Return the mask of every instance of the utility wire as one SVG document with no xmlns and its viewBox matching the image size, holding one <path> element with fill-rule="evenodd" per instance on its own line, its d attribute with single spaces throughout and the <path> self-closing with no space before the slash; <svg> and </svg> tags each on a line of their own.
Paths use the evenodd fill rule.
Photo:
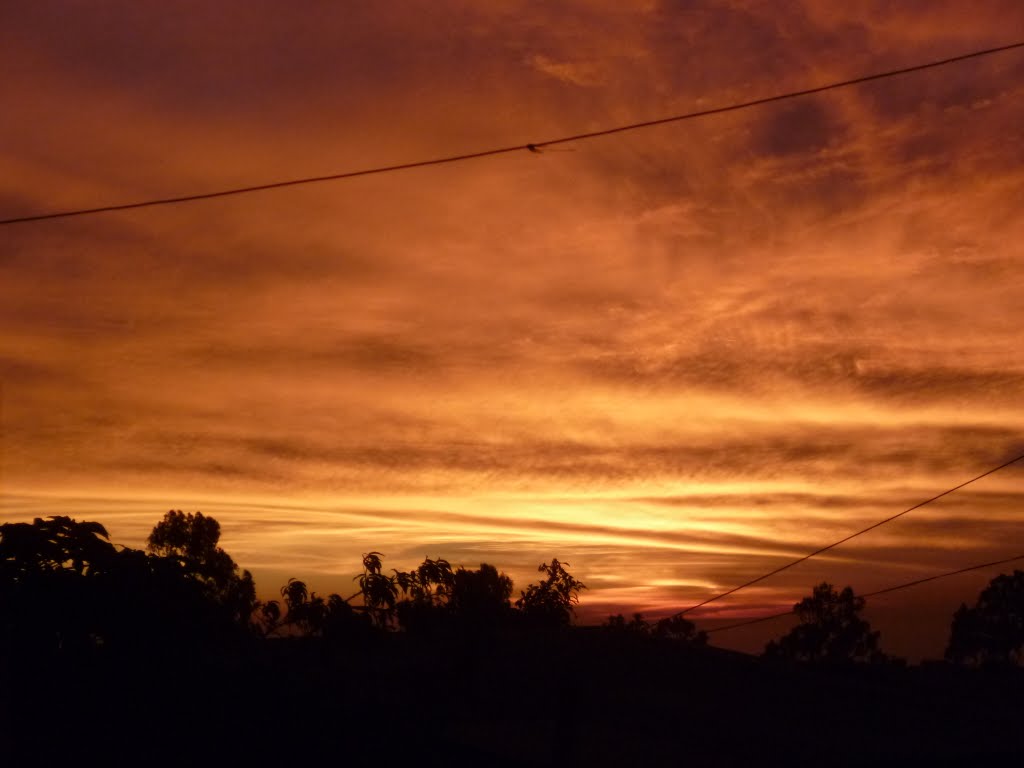
<svg viewBox="0 0 1024 768">
<path fill-rule="evenodd" d="M 919 579 L 861 595 L 865 599 L 878 596 L 912 587 L 929 582 L 965 573 L 1014 562 L 1024 559 L 1024 554 L 1019 554 L 1012 557 L 986 563 L 974 565 L 959 569 Z M 736 623 L 704 630 L 708 634 L 726 631 L 793 615 L 795 610 L 791 609 L 787 611 L 751 619 Z"/>
<path fill-rule="evenodd" d="M 930 498 L 920 502 L 896 514 L 868 526 L 839 540 L 829 544 L 753 579 L 702 601 L 678 612 L 673 616 L 682 616 L 696 609 L 735 593 L 780 573 L 879 527 L 955 492 L 981 479 L 1008 467 L 1024 458 L 1024 453 L 1004 463 Z"/>
<path fill-rule="evenodd" d="M 216 191 L 126 203 L 45 213 L 0 220 L 0 225 L 6 225 L 190 202 L 258 192 L 288 187 L 340 180 L 471 160 L 522 151 L 541 153 L 543 149 L 566 143 L 588 140 L 620 133 L 736 111 L 925 70 L 1017 49 L 1024 48 L 1023 41 L 920 64 L 813 87 L 719 107 L 546 140 L 430 159 L 317 176 L 277 181 Z"/>
</svg>

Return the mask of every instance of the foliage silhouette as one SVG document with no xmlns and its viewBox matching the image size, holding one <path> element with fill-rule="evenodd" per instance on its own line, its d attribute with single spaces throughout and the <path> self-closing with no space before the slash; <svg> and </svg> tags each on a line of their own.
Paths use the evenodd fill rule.
<svg viewBox="0 0 1024 768">
<path fill-rule="evenodd" d="M 511 615 L 510 597 L 512 590 L 512 580 L 491 565 L 482 563 L 478 570 L 470 570 L 460 566 L 456 570 L 444 558 L 432 559 L 428 557 L 417 568 L 407 572 L 395 570 L 394 584 L 404 597 L 395 604 L 395 615 L 400 629 L 415 632 L 436 632 L 443 628 L 463 630 L 488 628 L 492 629 L 508 621 Z"/>
<path fill-rule="evenodd" d="M 177 556 L 164 556 L 113 546 L 104 527 L 96 522 L 78 522 L 62 515 L 25 523 L 13 523 L 0 526 L 0 619 L 3 630 L 0 642 L 9 647 L 33 653 L 83 652 L 101 647 L 129 651 L 195 647 L 196 643 L 210 644 L 246 626 L 248 604 L 255 601 L 251 577 L 240 579 L 235 577 L 229 590 L 215 596 L 204 582 L 191 576 Z"/>
<path fill-rule="evenodd" d="M 999 574 L 980 593 L 974 608 L 969 608 L 963 603 L 955 613 L 951 624 L 950 639 L 945 654 L 947 661 L 976 666 L 1002 664 L 1024 664 L 1024 571 L 1016 570 L 1011 574 Z"/>
<path fill-rule="evenodd" d="M 0 526 L 0 569 L 6 579 L 20 580 L 42 572 L 51 573 L 68 570 L 80 575 L 110 562 L 116 551 L 105 528 L 97 522 L 77 522 L 66 516 L 52 516 L 45 519 L 35 518 L 33 523 L 10 523 Z"/>
<path fill-rule="evenodd" d="M 551 627 L 566 626 L 570 623 L 580 591 L 587 587 L 573 577 L 564 567 L 569 563 L 563 564 L 557 559 L 552 559 L 551 564 L 543 563 L 538 566 L 538 571 L 546 574 L 547 578 L 537 584 L 531 584 L 522 592 L 515 605 L 526 621 L 534 625 Z"/>
<path fill-rule="evenodd" d="M 707 633 L 703 631 L 698 631 L 695 625 L 684 617 L 676 615 L 661 619 L 653 623 L 646 621 L 641 613 L 636 613 L 628 623 L 621 614 L 611 615 L 602 627 L 617 634 L 622 633 L 667 640 L 683 644 L 695 646 L 703 646 L 707 644 Z"/>
<path fill-rule="evenodd" d="M 469 569 L 428 557 L 414 569 L 385 574 L 380 552 L 365 553 L 358 593 L 347 600 L 336 594 L 321 597 L 299 579 L 290 579 L 276 600 L 256 603 L 251 579 L 219 545 L 221 528 L 213 518 L 172 510 L 153 528 L 146 551 L 114 546 L 102 525 L 61 517 L 0 526 L 0 680 L 13 679 L 8 660 L 33 658 L 20 664 L 17 691 L 69 690 L 86 697 L 96 711 L 114 712 L 96 722 L 145 717 L 133 702 L 145 700 L 169 730 L 178 713 L 193 705 L 196 690 L 207 690 L 227 708 L 241 690 L 258 691 L 271 684 L 299 700 L 328 701 L 313 679 L 324 661 L 353 675 L 354 682 L 332 677 L 339 689 L 373 691 L 371 677 L 385 672 L 404 682 L 404 675 L 444 686 L 472 686 L 493 658 L 521 654 L 529 670 L 539 663 L 525 634 L 493 631 L 513 627 L 519 614 L 511 605 L 512 581 L 491 564 Z M 541 568 L 547 579 L 526 589 L 523 603 L 532 616 L 550 617 L 552 605 L 560 608 L 559 620 L 564 622 L 581 586 L 557 560 Z M 143 681 L 173 679 L 176 685 L 145 694 Z M 361 710 L 345 710 L 342 715 L 378 733 Z M 419 630 L 428 627 L 442 630 L 419 645 Z M 383 630 L 406 629 L 407 638 L 389 640 Z M 57 665 L 82 671 L 74 683 Z M 140 744 L 167 737 L 150 730 Z M 208 681 L 237 676 L 214 690 Z M 337 653 L 326 640 L 339 640 L 345 650 Z M 3 705 L 23 694 L 3 693 Z M 408 690 L 414 699 L 422 696 L 413 682 Z M 433 732 L 421 715 L 423 735 Z M 263 638 L 247 632 L 256 623 Z M 39 707 L 48 698 L 40 692 Z"/>
<path fill-rule="evenodd" d="M 649 634 L 650 624 L 644 620 L 641 613 L 635 613 L 630 621 L 626 621 L 625 617 L 621 614 L 610 615 L 606 621 L 602 626 L 607 629 L 617 633 L 627 633 L 641 635 Z"/>
<path fill-rule="evenodd" d="M 332 594 L 326 600 L 308 591 L 305 582 L 292 578 L 281 590 L 284 608 L 275 599 L 260 606 L 258 623 L 264 636 L 281 632 L 309 636 L 328 635 L 328 624 L 337 632 L 356 629 L 363 631 L 368 623 L 380 630 L 397 630 L 418 633 L 491 631 L 510 624 L 515 616 L 526 616 L 535 624 L 568 623 L 567 611 L 575 603 L 578 590 L 584 588 L 556 560 L 539 568 L 549 576 L 541 585 L 530 585 L 514 611 L 511 601 L 512 580 L 492 565 L 483 562 L 479 569 L 453 568 L 447 559 L 426 557 L 420 565 L 409 571 L 393 570 L 393 576 L 384 574 L 383 555 L 375 551 L 362 555 L 363 572 L 355 577 L 361 589 L 347 600 Z M 350 601 L 360 596 L 363 603 L 354 605 Z"/>
<path fill-rule="evenodd" d="M 358 581 L 363 603 L 363 607 L 375 625 L 381 629 L 389 626 L 398 597 L 398 586 L 396 577 L 388 576 L 382 573 L 382 556 L 380 552 L 373 551 L 362 556 L 363 573 L 354 578 Z"/>
<path fill-rule="evenodd" d="M 46 519 L 37 518 L 31 523 L 11 523 L 0 525 L 0 642 L 13 648 L 54 651 L 88 647 L 101 638 L 102 628 L 98 603 L 103 595 L 100 575 L 113 567 L 117 559 L 117 552 L 103 526 L 93 522 L 79 523 L 66 516 L 54 516 Z"/>
<path fill-rule="evenodd" d="M 837 593 L 830 583 L 823 583 L 813 588 L 812 594 L 793 606 L 800 623 L 781 639 L 769 642 L 764 653 L 766 658 L 794 661 L 821 663 L 868 662 L 877 663 L 886 660 L 878 648 L 879 631 L 872 632 L 869 623 L 858 616 L 865 606 L 864 598 L 856 596 L 850 586 Z"/>
<path fill-rule="evenodd" d="M 228 553 L 219 546 L 220 525 L 214 518 L 205 516 L 200 512 L 185 514 L 178 510 L 170 510 L 153 529 L 147 541 L 147 550 L 158 557 L 177 562 L 186 574 L 200 583 L 211 597 L 228 611 L 238 624 L 248 625 L 257 606 L 254 581 L 250 572 L 246 569 L 239 574 L 238 567 Z"/>
<path fill-rule="evenodd" d="M 510 600 L 513 587 L 512 580 L 494 566 L 482 562 L 478 570 L 470 570 L 460 567 L 455 571 L 448 605 L 452 614 L 467 622 L 483 625 L 495 625 L 507 620 L 511 612 Z"/>
<path fill-rule="evenodd" d="M 417 568 L 409 572 L 394 571 L 396 585 L 407 597 L 412 602 L 433 605 L 443 604 L 450 593 L 454 578 L 452 567 L 447 560 L 440 558 L 433 560 L 427 557 Z"/>
<path fill-rule="evenodd" d="M 220 524 L 204 514 L 171 510 L 154 526 L 147 540 L 147 552 L 113 546 L 103 525 L 59 516 L 0 526 L 0 596 L 6 609 L 3 615 L 4 636 L 38 648 L 94 647 L 100 645 L 143 648 L 158 643 L 213 642 L 212 637 L 250 629 L 265 636 L 277 634 L 337 638 L 365 632 L 371 627 L 412 631 L 444 627 L 462 632 L 488 630 L 508 625 L 517 616 L 533 627 L 567 626 L 583 585 L 556 559 L 538 566 L 546 578 L 525 588 L 512 608 L 512 580 L 485 562 L 477 569 L 453 568 L 448 560 L 428 557 L 412 571 L 384 574 L 381 552 L 364 553 L 358 592 L 350 598 L 312 593 L 303 581 L 291 578 L 281 590 L 281 601 L 257 602 L 252 574 L 239 568 L 220 544 Z M 350 602 L 360 596 L 361 605 Z"/>
<path fill-rule="evenodd" d="M 310 637 L 320 637 L 330 640 L 344 639 L 357 633 L 364 634 L 369 625 L 369 617 L 365 614 L 358 614 L 348 602 L 336 594 L 330 594 L 326 599 L 308 590 L 305 582 L 292 578 L 279 590 L 287 610 L 283 617 L 278 601 L 269 601 L 259 606 L 263 635 L 269 635 L 280 630 Z"/>
<path fill-rule="evenodd" d="M 1000 669 L 995 676 L 941 664 L 916 668 L 773 665 L 721 649 L 702 648 L 707 638 L 683 617 L 655 621 L 611 616 L 603 629 L 567 627 L 583 586 L 558 559 L 540 566 L 541 582 L 525 587 L 513 607 L 511 579 L 490 564 L 471 570 L 430 556 L 409 571 L 386 571 L 379 551 L 364 554 L 359 593 L 319 596 L 305 581 L 290 578 L 277 599 L 256 605 L 252 615 L 264 637 L 249 633 L 239 611 L 224 595 L 243 577 L 219 544 L 220 527 L 210 518 L 177 512 L 155 527 L 149 552 L 112 545 L 102 525 L 60 517 L 0 525 L 0 734 L 7 763 L 18 765 L 111 764 L 116 752 L 153 755 L 154 743 L 178 760 L 184 749 L 196 765 L 280 762 L 372 761 L 393 763 L 473 760 L 487 765 L 668 763 L 738 750 L 713 764 L 757 764 L 783 753 L 791 763 L 878 764 L 894 744 L 905 745 L 892 759 L 901 764 L 1020 763 L 1024 738 L 1014 726 L 1023 714 L 1019 693 L 1024 669 Z M 864 600 L 825 584 L 795 607 L 804 625 L 776 644 L 775 656 L 818 660 L 879 659 L 876 635 L 859 616 Z M 951 641 L 951 658 L 972 663 L 1020 660 L 1024 572 L 994 579 L 974 608 L 958 610 Z M 829 751 L 852 727 L 863 733 L 838 756 Z M 742 739 L 729 739 L 738 721 L 756 729 Z M 99 736 L 113 724 L 118 728 L 117 746 Z M 191 742 L 197 726 L 205 730 L 202 751 Z M 283 740 L 266 738 L 284 723 L 289 733 Z M 917 749 L 927 754 L 920 763 L 905 760 Z M 977 761 L 979 745 L 992 752 Z M 205 712 L 196 720 L 197 699 Z"/>
<path fill-rule="evenodd" d="M 444 609 L 450 593 L 454 577 L 453 571 L 449 562 L 442 558 L 432 559 L 427 556 L 420 565 L 411 571 L 405 572 L 394 569 L 393 584 L 404 597 L 394 605 L 394 615 L 400 628 L 407 631 L 417 632 L 434 630 L 444 622 Z"/>
</svg>

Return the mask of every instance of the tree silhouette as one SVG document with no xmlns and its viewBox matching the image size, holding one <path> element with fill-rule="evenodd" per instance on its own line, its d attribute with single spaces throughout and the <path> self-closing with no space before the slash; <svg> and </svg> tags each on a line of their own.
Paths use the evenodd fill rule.
<svg viewBox="0 0 1024 768">
<path fill-rule="evenodd" d="M 398 597 L 398 585 L 395 577 L 386 576 L 382 572 L 381 552 L 374 551 L 364 554 L 362 559 L 363 573 L 354 578 L 358 581 L 363 601 L 363 607 L 376 626 L 383 628 L 388 625 Z"/>
<path fill-rule="evenodd" d="M 284 632 L 309 637 L 320 637 L 333 641 L 347 638 L 356 632 L 363 633 L 369 626 L 370 617 L 366 614 L 358 615 L 348 601 L 335 594 L 331 594 L 324 598 L 308 590 L 305 582 L 291 577 L 280 591 L 286 610 L 283 616 L 279 602 L 274 600 L 260 604 L 258 628 L 265 637 L 278 632 Z"/>
<path fill-rule="evenodd" d="M 78 522 L 66 516 L 54 516 L 44 519 L 36 517 L 32 523 L 6 523 L 0 527 L 0 644 L 39 651 L 56 651 L 90 647 L 104 635 L 99 603 L 104 597 L 101 576 L 115 566 L 118 554 L 103 526 L 94 522 Z"/>
<path fill-rule="evenodd" d="M 999 664 L 1021 664 L 1024 660 L 1024 571 L 1016 570 L 1011 574 L 1001 574 L 992 579 L 979 596 L 975 606 L 970 609 L 964 604 L 956 611 L 952 620 L 949 643 L 945 653 L 947 660 L 970 665 Z"/>
<path fill-rule="evenodd" d="M 500 572 L 492 565 L 482 562 L 478 570 L 470 570 L 460 567 L 455 571 L 448 604 L 451 613 L 467 622 L 486 625 L 492 625 L 501 621 L 508 616 L 511 608 L 512 579 Z"/>
<path fill-rule="evenodd" d="M 283 625 L 293 627 L 303 634 L 312 635 L 321 633 L 325 607 L 324 601 L 315 593 L 310 593 L 304 581 L 293 578 L 289 578 L 288 582 L 281 588 L 280 593 L 287 608 L 287 612 L 283 621 Z M 276 608 L 264 610 L 264 615 L 280 612 Z"/>
<path fill-rule="evenodd" d="M 413 570 L 406 572 L 395 570 L 393 583 L 405 598 L 395 604 L 395 614 L 399 627 L 405 630 L 414 632 L 431 631 L 437 629 L 445 620 L 444 610 L 447 604 L 454 578 L 454 574 L 450 563 L 443 558 L 431 559 L 427 556 L 422 563 Z"/>
<path fill-rule="evenodd" d="M 672 616 L 661 619 L 653 623 L 646 621 L 641 613 L 636 613 L 628 623 L 622 614 L 618 614 L 609 616 L 603 627 L 617 634 L 622 634 L 657 638 L 687 645 L 702 646 L 707 644 L 707 632 L 698 631 L 693 623 L 682 616 Z"/>
<path fill-rule="evenodd" d="M 879 631 L 872 632 L 869 623 L 858 616 L 865 606 L 864 598 L 856 596 L 849 586 L 838 592 L 827 582 L 814 587 L 812 594 L 793 606 L 801 622 L 780 640 L 768 642 L 764 653 L 765 657 L 795 661 L 833 663 L 856 661 L 880 662 L 885 658 L 878 648 Z"/>
<path fill-rule="evenodd" d="M 618 634 L 625 633 L 637 635 L 646 635 L 649 633 L 651 626 L 648 622 L 644 620 L 643 615 L 636 612 L 628 623 L 622 614 L 618 614 L 610 615 L 606 621 L 602 626 L 606 629 L 610 630 Z"/>
<path fill-rule="evenodd" d="M 255 629 L 264 636 L 268 636 L 278 630 L 282 623 L 282 616 L 280 604 L 277 600 L 262 601 L 257 608 L 257 618 L 255 622 Z"/>
<path fill-rule="evenodd" d="M 153 529 L 147 541 L 147 550 L 158 557 L 177 562 L 185 574 L 202 584 L 211 598 L 223 606 L 240 625 L 248 625 L 257 604 L 254 581 L 250 572 L 246 569 L 239 574 L 238 567 L 228 553 L 219 546 L 220 525 L 214 518 L 205 516 L 200 512 L 185 514 L 178 510 L 170 510 Z"/>
<path fill-rule="evenodd" d="M 45 519 L 35 518 L 33 523 L 8 523 L 0 526 L 0 571 L 5 579 L 17 581 L 33 574 L 69 570 L 79 575 L 111 561 L 116 552 L 104 527 L 97 522 L 78 522 L 66 516 L 52 516 Z"/>
<path fill-rule="evenodd" d="M 220 537 L 220 525 L 214 518 L 205 516 L 200 512 L 185 514 L 178 510 L 170 510 L 152 530 L 147 541 L 147 550 L 158 556 L 175 559 L 181 562 L 187 572 L 211 583 L 218 588 L 222 588 L 230 583 L 238 568 L 230 556 L 218 545 Z"/>
<path fill-rule="evenodd" d="M 653 636 L 700 646 L 707 645 L 707 633 L 703 631 L 698 631 L 693 623 L 682 616 L 672 616 L 658 620 L 653 626 L 651 632 Z"/>
<path fill-rule="evenodd" d="M 461 566 L 454 570 L 449 562 L 441 558 L 433 560 L 428 557 L 415 569 L 409 572 L 395 571 L 394 583 L 406 598 L 396 604 L 395 611 L 399 626 L 403 629 L 416 632 L 437 630 L 443 626 L 463 631 L 488 627 L 492 628 L 508 618 L 511 612 L 510 598 L 512 589 L 511 579 L 491 565 L 482 563 L 478 570 L 470 570 Z"/>
<path fill-rule="evenodd" d="M 363 631 L 371 624 L 381 629 L 397 628 L 414 633 L 433 632 L 445 627 L 464 631 L 476 627 L 493 627 L 508 619 L 511 613 L 512 580 L 491 565 L 481 564 L 480 570 L 454 569 L 447 560 L 426 558 L 420 565 L 410 571 L 394 570 L 394 576 L 384 575 L 381 552 L 363 554 L 363 573 L 356 576 L 361 590 L 346 600 L 334 593 L 325 599 L 309 591 L 305 582 L 292 578 L 281 589 L 283 605 L 273 600 L 261 605 L 259 611 L 259 627 L 262 634 L 293 633 L 308 636 L 340 636 L 343 632 Z M 362 605 L 352 605 L 350 600 L 362 597 Z"/>
<path fill-rule="evenodd" d="M 516 607 L 528 622 L 544 626 L 565 626 L 570 623 L 579 592 L 587 587 L 572 576 L 558 559 L 552 559 L 551 564 L 543 563 L 538 566 L 538 571 L 547 574 L 547 578 L 537 584 L 530 584 L 515 603 Z"/>
<path fill-rule="evenodd" d="M 447 560 L 440 558 L 433 560 L 427 557 L 417 568 L 409 572 L 394 571 L 395 575 L 395 584 L 412 602 L 431 605 L 439 605 L 445 603 L 450 592 L 454 577 L 451 565 Z"/>
<path fill-rule="evenodd" d="M 97 522 L 78 522 L 63 515 L 0 526 L 0 624 L 5 625 L 3 642 L 40 652 L 83 651 L 101 646 L 133 652 L 156 648 L 184 647 L 199 642 L 212 642 L 213 638 L 239 626 L 239 617 L 246 609 L 238 604 L 254 598 L 251 579 L 236 579 L 234 589 L 225 593 L 229 600 L 217 599 L 203 582 L 191 576 L 176 557 L 155 555 L 111 544 L 106 530 Z"/>
</svg>

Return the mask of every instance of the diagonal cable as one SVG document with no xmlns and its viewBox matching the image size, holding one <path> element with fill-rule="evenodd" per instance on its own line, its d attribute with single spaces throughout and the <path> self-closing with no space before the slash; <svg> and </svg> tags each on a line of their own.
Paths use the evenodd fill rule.
<svg viewBox="0 0 1024 768">
<path fill-rule="evenodd" d="M 841 545 L 849 541 L 942 498 L 1024 459 L 1023 453 L 962 483 L 914 505 L 894 515 L 874 523 L 839 540 L 829 544 L 744 583 L 706 599 L 673 615 L 682 616 L 696 609 L 745 589 Z"/>
<path fill-rule="evenodd" d="M 912 587 L 932 581 L 1017 561 L 1024 559 L 1024 554 L 1019 554 L 1011 557 L 995 561 L 970 566 L 951 571 L 938 574 L 867 593 L 859 596 L 866 599 Z M 787 611 L 751 619 L 723 626 L 704 630 L 708 634 L 713 634 L 793 615 L 794 611 L 791 609 Z"/>
<path fill-rule="evenodd" d="M 718 107 L 545 140 L 429 159 L 336 173 L 277 181 L 207 192 L 86 208 L 52 212 L 2 219 L 0 225 L 8 225 L 199 201 L 253 193 L 302 185 L 306 185 L 461 162 L 520 151 L 539 153 L 545 148 L 567 143 L 588 140 L 611 135 L 741 110 L 935 68 L 1017 49 L 1024 48 L 1024 41 L 1013 43 L 901 68 Z"/>
</svg>

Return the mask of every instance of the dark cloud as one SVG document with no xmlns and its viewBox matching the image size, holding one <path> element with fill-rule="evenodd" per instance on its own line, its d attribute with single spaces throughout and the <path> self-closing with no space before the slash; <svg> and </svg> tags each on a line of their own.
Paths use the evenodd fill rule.
<svg viewBox="0 0 1024 768">
<path fill-rule="evenodd" d="M 937 69 L 909 75 L 906 80 L 896 79 L 879 81 L 862 90 L 861 98 L 875 113 L 880 122 L 916 117 L 919 122 L 919 129 L 940 132 L 958 109 L 967 110 L 990 101 L 1004 98 L 1008 90 L 1014 90 L 1024 66 L 1020 58 L 1012 54 L 1004 58 L 985 58 L 965 62 L 961 65 Z M 957 51 L 953 45 L 947 44 L 946 51 L 950 53 L 967 53 L 964 49 Z M 999 45 L 1002 41 L 992 38 L 992 47 Z"/>
<path fill-rule="evenodd" d="M 326 368 L 343 370 L 396 371 L 407 374 L 436 370 L 445 363 L 435 348 L 410 342 L 399 336 L 355 335 L 341 337 L 332 343 L 330 339 L 318 338 L 312 346 L 307 338 L 287 342 L 266 342 L 243 346 L 232 343 L 205 346 L 188 352 L 186 357 L 201 365 L 225 366 L 234 367 L 258 357 L 265 368 L 271 369 L 282 366 L 319 370 Z"/>
<path fill-rule="evenodd" d="M 767 115 L 763 117 L 747 150 L 758 157 L 785 156 L 797 154 L 806 156 L 815 154 L 831 144 L 843 141 L 842 126 L 836 123 L 829 111 L 818 102 L 809 100 L 794 102 L 767 110 Z"/>
<path fill-rule="evenodd" d="M 749 346 L 743 351 L 726 337 L 718 344 L 700 353 L 651 361 L 645 358 L 613 355 L 596 356 L 576 362 L 581 371 L 602 379 L 660 385 L 668 385 L 725 391 L 754 393 L 777 390 L 782 382 L 799 382 L 806 386 L 822 386 L 834 391 L 860 392 L 880 399 L 907 402 L 952 402 L 985 398 L 993 402 L 1013 402 L 1024 390 L 1024 374 L 1015 370 L 982 370 L 949 366 L 919 367 L 877 361 L 877 348 L 805 342 L 796 349 L 783 351 Z"/>
<path fill-rule="evenodd" d="M 664 478 L 716 480 L 801 478 L 826 483 L 841 477 L 862 476 L 884 483 L 926 475 L 943 478 L 933 490 L 995 463 L 1004 452 L 1008 456 L 1021 445 L 1017 431 L 997 428 L 863 428 L 809 427 L 777 433 L 753 432 L 655 444 L 628 441 L 591 443 L 520 438 L 492 444 L 468 433 L 458 440 L 381 438 L 375 443 L 365 443 L 357 432 L 342 430 L 337 436 L 321 435 L 315 439 L 284 433 L 262 436 L 226 437 L 213 431 L 231 423 L 215 419 L 206 431 L 135 435 L 134 440 L 143 455 L 112 453 L 102 462 L 106 468 L 133 473 L 194 473 L 215 483 L 228 474 L 246 478 L 262 486 L 286 481 L 290 472 L 315 471 L 353 480 L 368 472 L 363 481 L 394 489 L 442 485 L 454 488 L 464 482 L 502 487 L 541 487 L 552 481 L 570 487 L 659 481 Z M 683 509 L 748 508 L 753 511 L 825 511 L 839 519 L 844 514 L 905 506 L 921 500 L 922 490 L 897 489 L 884 496 L 870 493 L 854 496 L 829 493 L 826 486 L 823 493 L 763 492 L 637 498 L 646 503 Z M 65 443 L 81 440 L 84 452 L 91 434 L 122 433 L 126 422 L 115 413 L 111 420 L 59 437 Z M 986 504 L 993 510 L 1006 500 Z M 413 434 L 427 427 L 410 425 Z"/>
<path fill-rule="evenodd" d="M 21 387 L 33 387 L 51 379 L 58 370 L 58 366 L 48 365 L 17 357 L 8 358 L 0 356 L 0 381 L 9 385 Z"/>
<path fill-rule="evenodd" d="M 487 51 L 471 36 L 458 35 L 467 14 L 448 6 L 443 14 L 411 6 L 382 13 L 370 9 L 346 8 L 342 15 L 336 3 L 312 3 L 298 12 L 274 3 L 226 3 L 215 5 L 191 1 L 172 10 L 156 2 L 114 3 L 90 9 L 45 2 L 8 11 L 6 43 L 36 52 L 35 60 L 71 69 L 82 86 L 112 84 L 135 91 L 141 97 L 163 102 L 169 111 L 199 110 L 261 117 L 270 126 L 312 90 L 335 94 L 336 103 L 355 113 L 357 96 L 391 83 L 414 89 L 416 80 L 439 78 L 444 63 L 453 75 L 464 58 L 486 61 Z"/>
</svg>

